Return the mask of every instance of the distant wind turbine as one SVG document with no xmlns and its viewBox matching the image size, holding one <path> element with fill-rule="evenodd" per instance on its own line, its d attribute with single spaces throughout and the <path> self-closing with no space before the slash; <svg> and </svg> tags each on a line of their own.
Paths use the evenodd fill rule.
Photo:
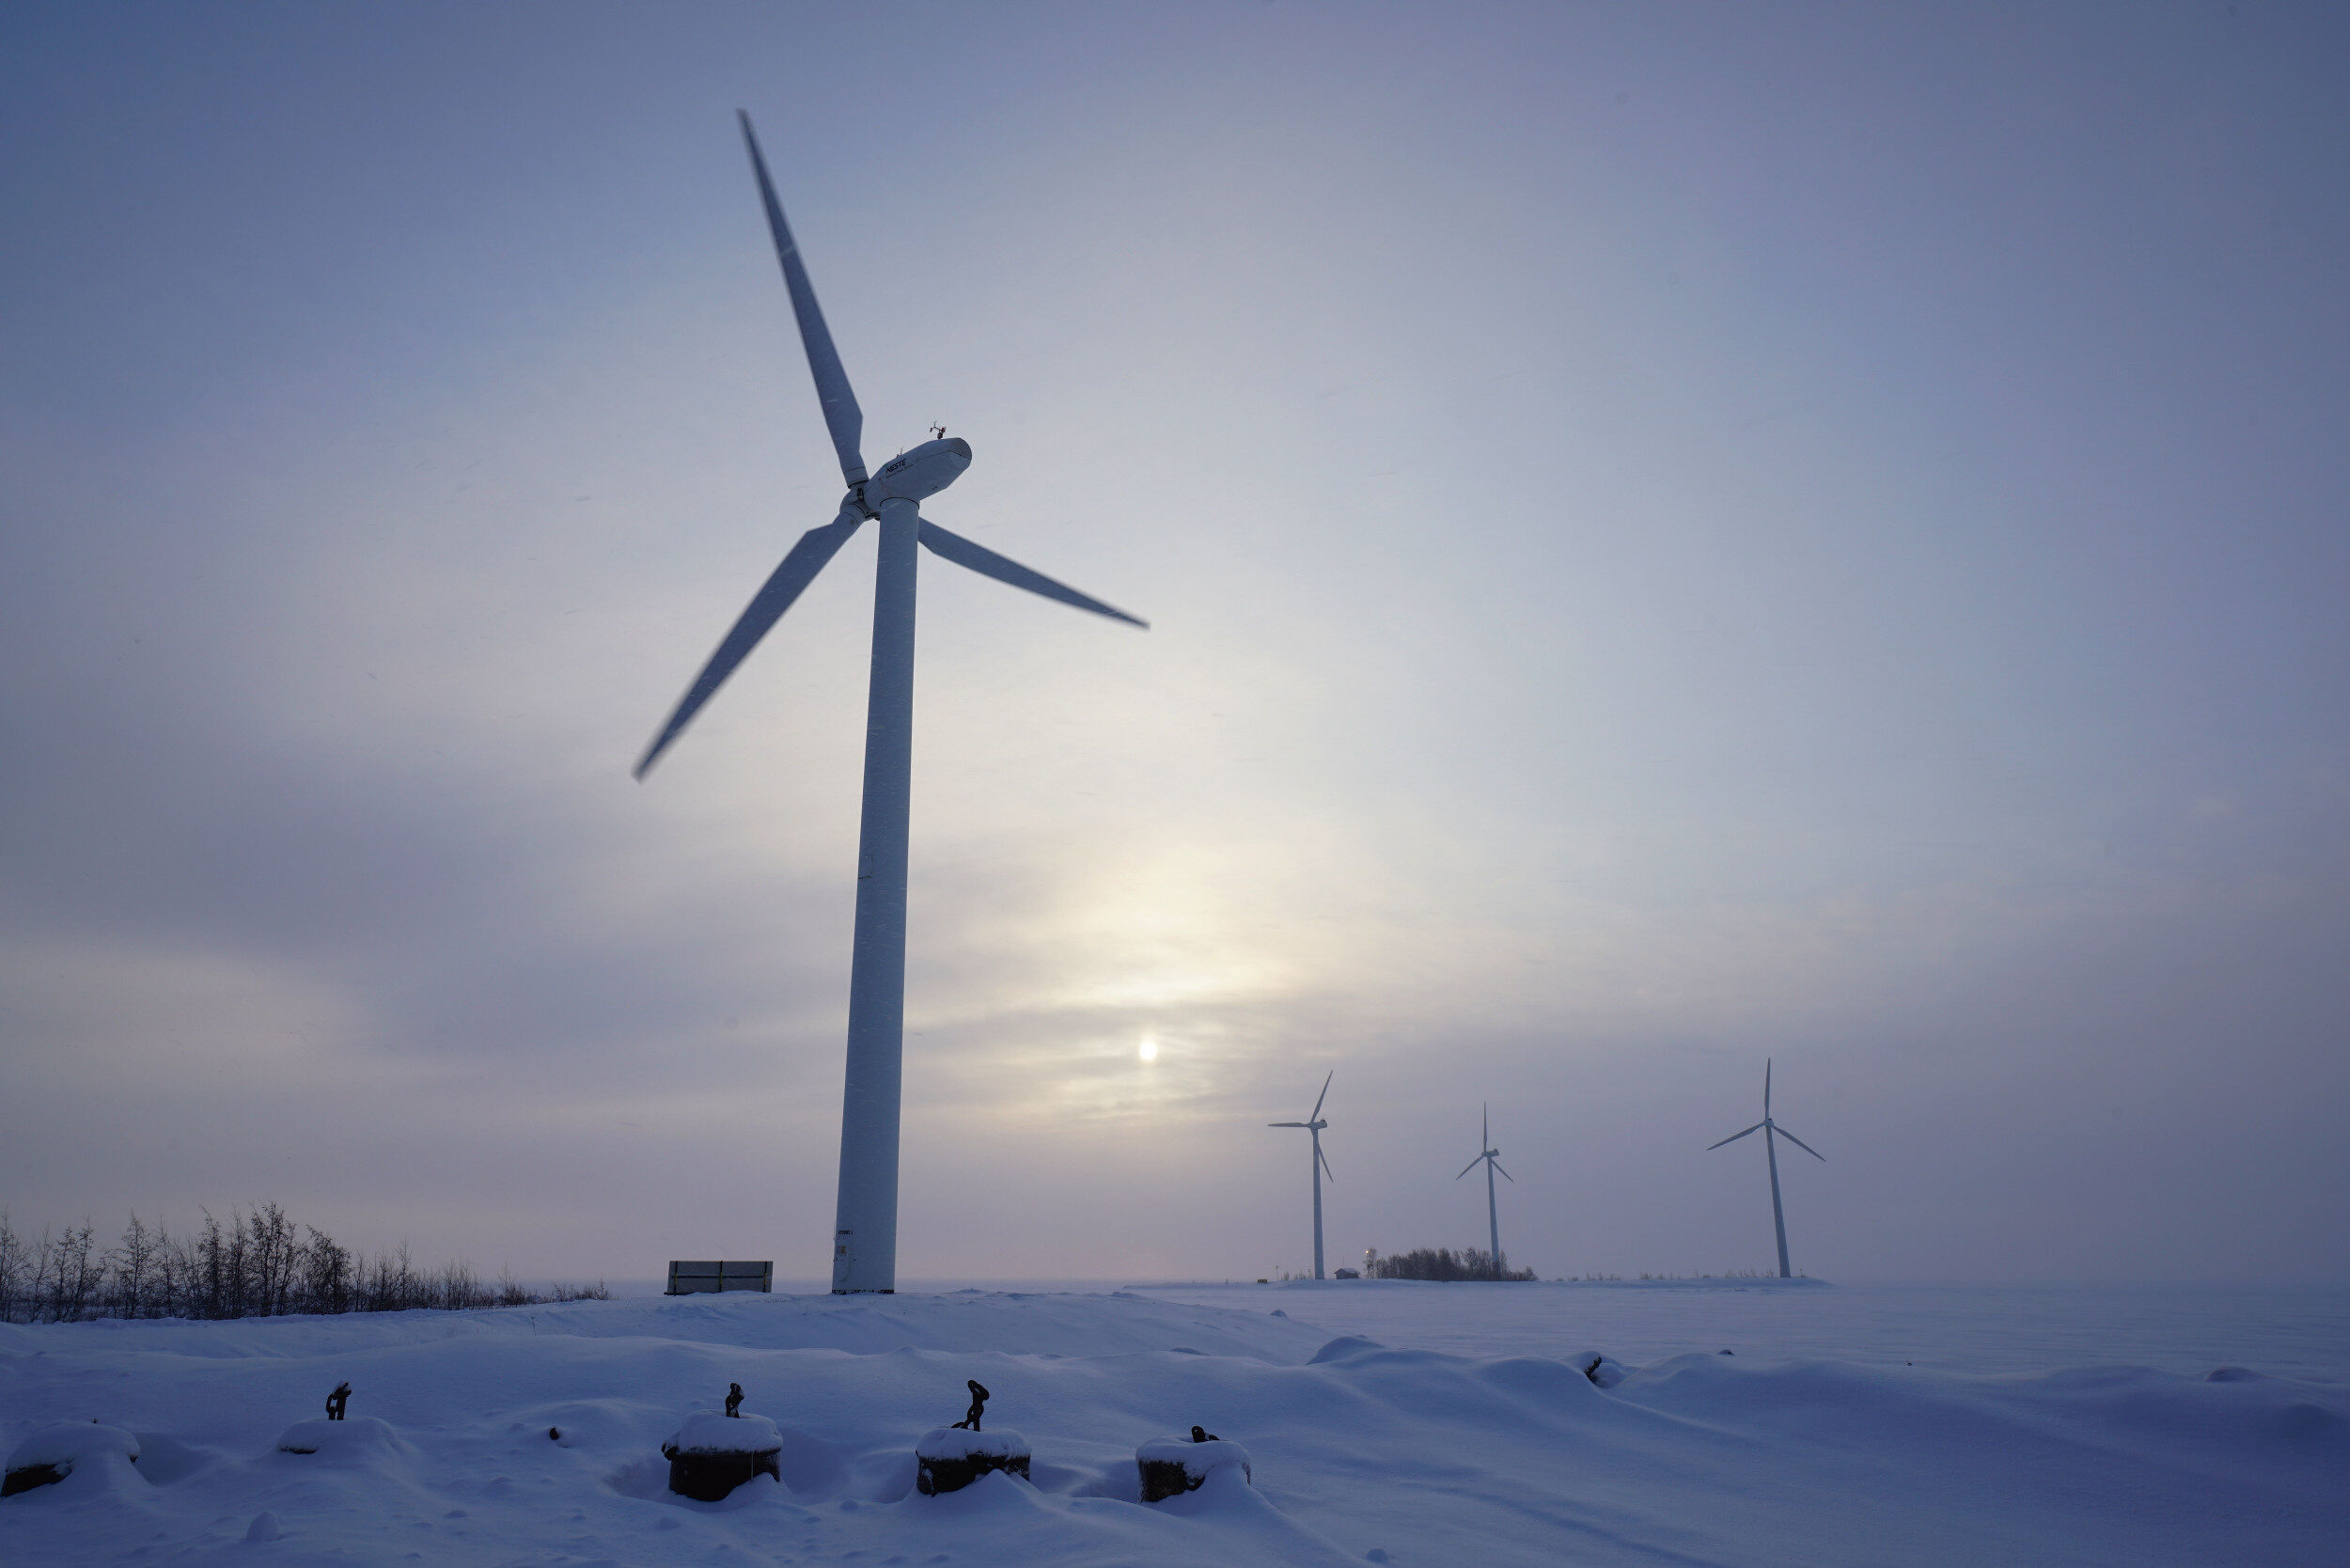
<svg viewBox="0 0 2350 1568">
<path fill-rule="evenodd" d="M 1484 1106 L 1480 1127 L 1480 1154 L 1470 1162 L 1456 1177 L 1456 1183 L 1480 1163 L 1485 1164 L 1488 1193 L 1490 1249 L 1497 1278 L 1500 1274 L 1502 1254 L 1498 1244 L 1497 1216 L 1494 1173 L 1497 1170 L 1504 1178 L 1515 1181 L 1498 1164 L 1498 1151 L 1491 1145 L 1489 1105 Z"/>
<path fill-rule="evenodd" d="M 1765 1114 L 1762 1121 L 1709 1147 L 1709 1152 L 1760 1130 L 1764 1132 L 1776 1232 L 1779 1278 L 1791 1278 L 1777 1162 L 1773 1136 L 1785 1137 L 1797 1147 L 1824 1161 L 1825 1157 L 1788 1131 L 1776 1125 L 1770 1115 L 1771 1062 L 1767 1057 L 1763 1106 Z"/>
<path fill-rule="evenodd" d="M 1319 1116 L 1335 1071 L 1331 1070 L 1308 1121 L 1269 1123 L 1273 1127 L 1300 1128 L 1308 1130 L 1312 1140 L 1310 1171 L 1312 1178 L 1314 1237 L 1314 1278 L 1318 1280 L 1324 1279 L 1324 1226 L 1321 1184 L 1324 1173 L 1329 1168 L 1319 1145 L 1319 1133 L 1329 1124 Z"/>
<path fill-rule="evenodd" d="M 834 521 L 803 534 L 743 611 L 634 770 L 640 780 L 749 652 L 864 521 L 878 521 L 879 544 L 864 770 L 832 1289 L 837 1294 L 894 1292 L 901 1086 L 912 711 L 917 543 L 956 565 L 1076 607 L 1140 626 L 1140 619 L 1001 557 L 918 515 L 918 502 L 953 483 L 972 462 L 969 444 L 943 434 L 902 452 L 870 478 L 860 451 L 862 416 L 745 114 L 741 126 L 821 405 L 848 488 Z"/>
</svg>

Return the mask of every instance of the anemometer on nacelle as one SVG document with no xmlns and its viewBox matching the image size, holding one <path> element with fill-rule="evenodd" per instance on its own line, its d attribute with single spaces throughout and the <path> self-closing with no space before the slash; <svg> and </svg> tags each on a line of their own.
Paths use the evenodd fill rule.
<svg viewBox="0 0 2350 1568">
<path fill-rule="evenodd" d="M 970 445 L 960 437 L 930 440 L 885 463 L 862 487 L 863 503 L 876 512 L 892 500 L 917 502 L 950 486 L 969 467 L 972 454 Z"/>
</svg>

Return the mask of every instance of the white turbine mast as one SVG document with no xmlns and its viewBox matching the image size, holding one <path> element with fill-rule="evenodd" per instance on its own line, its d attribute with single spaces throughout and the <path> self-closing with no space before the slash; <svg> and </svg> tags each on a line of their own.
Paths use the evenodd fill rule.
<svg viewBox="0 0 2350 1568">
<path fill-rule="evenodd" d="M 836 1294 L 894 1292 L 901 1082 L 912 712 L 917 544 L 955 565 L 1071 605 L 1141 627 L 1144 621 L 955 535 L 919 514 L 917 503 L 952 484 L 971 463 L 971 447 L 943 433 L 903 452 L 870 477 L 860 452 L 862 416 L 829 333 L 745 113 L 742 130 L 821 406 L 848 488 L 834 521 L 803 534 L 737 619 L 633 772 L 639 780 L 854 532 L 871 520 L 879 535 L 832 1287 Z"/>
<path fill-rule="evenodd" d="M 1486 1184 L 1488 1188 L 1489 1237 L 1492 1257 L 1497 1279 L 1502 1270 L 1502 1254 L 1498 1244 L 1497 1211 L 1494 1175 L 1496 1171 L 1514 1184 L 1514 1178 L 1498 1165 L 1499 1153 L 1490 1138 L 1489 1103 L 1482 1109 L 1480 1124 L 1480 1154 L 1471 1161 L 1456 1177 L 1456 1183 L 1481 1163 L 1486 1166 Z"/>
<path fill-rule="evenodd" d="M 1770 1109 L 1771 1087 L 1771 1061 L 1766 1057 L 1766 1073 L 1763 1101 L 1764 1117 L 1762 1121 L 1709 1147 L 1715 1150 L 1759 1130 L 1764 1133 L 1773 1209 L 1779 1278 L 1791 1278 L 1774 1137 L 1783 1137 L 1799 1148 L 1824 1162 L 1825 1158 L 1772 1120 Z"/>
<path fill-rule="evenodd" d="M 1319 1133 L 1329 1124 L 1319 1116 L 1335 1069 L 1325 1076 L 1325 1082 L 1307 1121 L 1269 1123 L 1271 1127 L 1308 1129 L 1311 1139 L 1311 1163 L 1309 1167 L 1312 1181 L 1314 1279 L 1324 1279 L 1323 1204 L 1321 1187 L 1323 1176 L 1329 1168 L 1319 1143 Z"/>
</svg>

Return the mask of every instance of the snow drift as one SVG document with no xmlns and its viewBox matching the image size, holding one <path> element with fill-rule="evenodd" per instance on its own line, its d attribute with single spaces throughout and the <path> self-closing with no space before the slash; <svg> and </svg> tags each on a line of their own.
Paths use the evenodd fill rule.
<svg viewBox="0 0 2350 1568">
<path fill-rule="evenodd" d="M 1814 1357 L 1724 1356 L 1716 1326 L 1680 1355 L 1631 1355 L 1609 1343 L 1574 1343 L 1570 1294 L 1555 1293 L 1542 1355 L 1448 1355 L 1379 1334 L 1375 1297 L 1354 1302 L 1351 1338 L 1310 1325 L 1312 1296 L 1287 1296 L 1290 1318 L 1120 1294 L 862 1298 L 715 1296 L 491 1312 L 229 1323 L 130 1323 L 18 1326 L 0 1336 L 0 1442 L 98 1419 L 136 1441 L 140 1463 L 110 1448 L 65 1480 L 0 1501 L 0 1560 L 48 1565 L 175 1560 L 356 1564 L 748 1561 L 1000 1564 L 1616 1563 L 2335 1563 L 2350 1529 L 2350 1404 L 2341 1385 L 2283 1376 L 2111 1366 L 1991 1374 Z M 777 1473 L 708 1503 L 670 1494 L 659 1445 L 732 1381 L 771 1412 Z M 1033 1450 L 1029 1480 L 994 1473 L 935 1498 L 913 1494 L 916 1441 L 964 1407 L 971 1377 Z M 1230 1465 L 1211 1469 L 1197 1491 L 1141 1506 L 1136 1450 L 1197 1421 L 1249 1451 L 1255 1485 Z M 365 1418 L 287 1424 L 346 1378 Z M 283 1436 L 344 1427 L 309 1455 L 277 1451 Z M 1603 1352 L 1621 1381 L 1602 1388 L 1582 1370 Z"/>
</svg>

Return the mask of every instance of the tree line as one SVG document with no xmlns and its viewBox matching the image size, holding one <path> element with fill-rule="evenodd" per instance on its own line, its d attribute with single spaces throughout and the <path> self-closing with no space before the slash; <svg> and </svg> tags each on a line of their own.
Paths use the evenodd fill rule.
<svg viewBox="0 0 2350 1568">
<path fill-rule="evenodd" d="M 227 1319 L 291 1314 L 475 1309 L 609 1297 L 604 1285 L 556 1288 L 551 1294 L 529 1292 L 506 1274 L 486 1283 L 462 1261 L 425 1269 L 413 1264 L 407 1246 L 373 1255 L 345 1247 L 313 1226 L 298 1225 L 273 1201 L 233 1213 L 226 1225 L 205 1209 L 200 1229 L 176 1235 L 161 1223 L 150 1228 L 133 1213 L 118 1241 L 102 1247 L 89 1222 L 31 1239 L 18 1235 L 0 1211 L 0 1323 L 70 1322 L 99 1318 Z"/>
<path fill-rule="evenodd" d="M 1509 1270 L 1505 1254 L 1498 1256 L 1484 1249 L 1466 1247 L 1456 1252 L 1449 1248 L 1422 1248 L 1383 1256 L 1371 1252 L 1366 1256 L 1365 1275 L 1373 1278 L 1450 1281 L 1524 1282 L 1536 1280 L 1533 1269 Z"/>
</svg>

